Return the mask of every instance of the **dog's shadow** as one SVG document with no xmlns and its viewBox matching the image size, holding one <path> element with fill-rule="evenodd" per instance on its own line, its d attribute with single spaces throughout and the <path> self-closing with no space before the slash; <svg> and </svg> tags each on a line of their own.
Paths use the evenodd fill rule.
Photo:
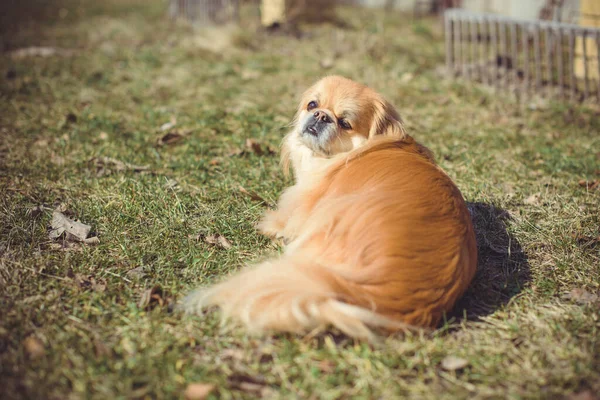
<svg viewBox="0 0 600 400">
<path fill-rule="evenodd" d="M 481 203 L 467 203 L 468 208 L 471 214 L 476 235 L 478 252 L 478 269 L 475 277 L 466 293 L 457 303 L 448 317 L 452 319 L 473 321 L 490 314 L 507 303 L 515 296 L 521 292 L 531 279 L 528 260 L 519 243 L 508 231 L 506 224 L 510 219 L 508 212 L 492 205 Z"/>
</svg>

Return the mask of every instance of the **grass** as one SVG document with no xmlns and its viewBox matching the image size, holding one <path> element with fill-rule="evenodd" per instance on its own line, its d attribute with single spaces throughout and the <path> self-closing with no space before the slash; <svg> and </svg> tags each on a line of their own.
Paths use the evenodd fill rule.
<svg viewBox="0 0 600 400">
<path fill-rule="evenodd" d="M 178 398 L 192 381 L 214 384 L 213 398 L 489 398 L 562 398 L 578 392 L 600 392 L 600 307 L 591 297 L 600 290 L 600 192 L 579 184 L 600 179 L 600 112 L 597 106 L 538 102 L 517 103 L 511 96 L 439 76 L 438 68 L 443 62 L 443 39 L 438 20 L 415 21 L 392 12 L 340 9 L 342 25 L 304 25 L 302 39 L 256 32 L 257 10 L 247 10 L 242 28 L 202 31 L 168 20 L 162 1 L 63 1 L 51 3 L 30 0 L 3 5 L 0 68 L 0 380 L 4 398 Z M 431 148 L 466 197 L 475 217 L 481 262 L 477 278 L 452 317 L 436 332 L 388 338 L 380 347 L 353 341 L 333 332 L 306 339 L 294 336 L 250 337 L 241 329 L 220 326 L 217 313 L 194 318 L 174 313 L 168 304 L 140 304 L 140 299 L 150 287 L 161 287 L 160 301 L 171 304 L 196 286 L 212 283 L 243 265 L 279 251 L 280 246 L 257 234 L 253 227 L 266 206 L 241 192 L 240 185 L 272 204 L 289 181 L 280 173 L 277 154 L 258 154 L 245 147 L 248 138 L 276 151 L 302 91 L 320 76 L 335 72 L 368 84 L 388 97 L 401 111 L 413 136 Z M 101 243 L 63 249 L 47 237 L 52 209 L 61 205 L 67 215 L 91 225 Z M 74 54 L 13 59 L 8 51 L 35 44 L 75 50 Z M 93 164 L 100 156 L 150 168 L 142 173 Z M 159 147 L 162 125 L 172 120 L 182 140 Z M 467 367 L 450 372 L 439 365 L 447 355 L 467 359 Z M 227 249 L 204 242 L 202 236 L 221 234 L 233 245 Z"/>
</svg>

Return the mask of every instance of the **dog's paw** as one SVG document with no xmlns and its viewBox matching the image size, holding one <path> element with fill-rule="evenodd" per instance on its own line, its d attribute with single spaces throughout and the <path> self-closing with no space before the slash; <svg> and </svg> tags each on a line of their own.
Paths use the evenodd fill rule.
<svg viewBox="0 0 600 400">
<path fill-rule="evenodd" d="M 280 217 L 278 212 L 274 211 L 267 211 L 261 220 L 256 226 L 259 232 L 264 235 L 274 238 L 284 238 L 285 236 L 283 232 L 285 227 L 285 223 Z"/>
</svg>

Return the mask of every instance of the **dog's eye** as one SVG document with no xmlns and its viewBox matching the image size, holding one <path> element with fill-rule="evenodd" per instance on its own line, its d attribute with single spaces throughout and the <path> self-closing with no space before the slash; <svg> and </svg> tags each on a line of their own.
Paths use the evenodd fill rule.
<svg viewBox="0 0 600 400">
<path fill-rule="evenodd" d="M 307 110 L 309 111 L 313 109 L 317 108 L 317 103 L 314 101 L 310 101 L 307 106 Z"/>
<path fill-rule="evenodd" d="M 345 120 L 344 119 L 340 119 L 339 122 L 340 127 L 346 130 L 350 130 L 351 129 L 351 125 Z"/>
</svg>

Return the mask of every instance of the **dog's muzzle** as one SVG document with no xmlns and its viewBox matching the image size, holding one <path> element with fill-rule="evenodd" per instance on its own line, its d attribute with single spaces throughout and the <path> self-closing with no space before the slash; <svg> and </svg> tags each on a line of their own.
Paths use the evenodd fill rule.
<svg viewBox="0 0 600 400">
<path fill-rule="evenodd" d="M 330 125 L 333 121 L 325 112 L 321 111 L 315 111 L 312 116 L 308 118 L 304 126 L 303 132 L 309 134 L 313 136 L 320 136 L 324 131 L 330 127 Z"/>
</svg>

